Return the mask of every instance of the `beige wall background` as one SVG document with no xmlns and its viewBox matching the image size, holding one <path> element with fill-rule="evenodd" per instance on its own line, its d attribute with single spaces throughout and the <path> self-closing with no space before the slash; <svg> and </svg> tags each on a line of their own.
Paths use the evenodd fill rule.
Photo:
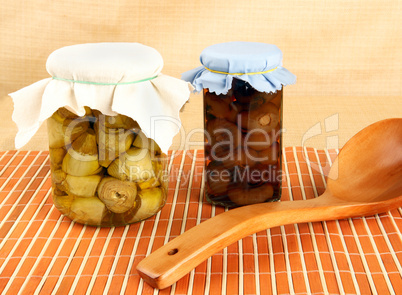
<svg viewBox="0 0 402 295">
<path fill-rule="evenodd" d="M 14 149 L 13 141 L 17 130 L 11 119 L 13 104 L 7 94 L 49 76 L 44 68 L 47 57 L 52 51 L 63 46 L 80 43 L 112 41 L 139 42 L 156 48 L 164 58 L 165 64 L 163 73 L 179 78 L 181 73 L 199 65 L 199 54 L 206 47 L 215 43 L 238 40 L 263 42 L 276 44 L 284 53 L 284 66 L 299 77 L 296 85 L 286 87 L 284 109 L 285 145 L 305 145 L 317 147 L 341 147 L 352 135 L 365 126 L 378 120 L 389 117 L 402 117 L 402 83 L 401 79 L 402 57 L 402 1 L 359 0 L 353 1 L 272 1 L 264 0 L 244 1 L 236 0 L 226 1 L 132 0 L 100 1 L 0 0 L 0 117 L 0 150 Z M 186 134 L 193 129 L 202 127 L 202 95 L 193 94 L 182 114 L 183 129 Z M 47 149 L 46 129 L 44 125 L 24 149 Z M 180 136 L 176 136 L 172 149 L 180 148 Z M 201 134 L 194 134 L 191 141 L 202 141 Z M 199 146 L 196 142 L 191 148 Z"/>
</svg>

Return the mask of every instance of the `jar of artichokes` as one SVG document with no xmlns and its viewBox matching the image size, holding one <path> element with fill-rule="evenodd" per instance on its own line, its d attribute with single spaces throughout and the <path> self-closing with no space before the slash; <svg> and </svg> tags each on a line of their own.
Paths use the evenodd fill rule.
<svg viewBox="0 0 402 295">
<path fill-rule="evenodd" d="M 94 43 L 69 46 L 54 51 L 47 60 L 47 70 L 52 77 L 38 82 L 12 94 L 15 105 L 14 118 L 19 128 L 16 140 L 17 148 L 26 143 L 43 121 L 47 122 L 53 202 L 56 208 L 63 214 L 75 222 L 95 226 L 122 226 L 143 220 L 152 216 L 159 212 L 166 202 L 168 177 L 167 170 L 167 152 L 174 136 L 180 128 L 179 110 L 188 99 L 191 86 L 186 82 L 160 74 L 163 64 L 162 56 L 154 49 L 138 43 Z M 28 107 L 35 103 L 41 107 L 32 110 Z"/>
</svg>

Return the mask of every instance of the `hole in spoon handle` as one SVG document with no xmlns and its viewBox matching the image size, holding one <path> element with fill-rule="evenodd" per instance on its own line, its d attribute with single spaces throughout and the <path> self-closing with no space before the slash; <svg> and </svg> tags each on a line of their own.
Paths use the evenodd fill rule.
<svg viewBox="0 0 402 295">
<path fill-rule="evenodd" d="M 173 249 L 168 252 L 169 253 L 167 254 L 171 256 L 176 254 L 176 252 L 177 254 L 179 250 L 176 248 Z"/>
</svg>

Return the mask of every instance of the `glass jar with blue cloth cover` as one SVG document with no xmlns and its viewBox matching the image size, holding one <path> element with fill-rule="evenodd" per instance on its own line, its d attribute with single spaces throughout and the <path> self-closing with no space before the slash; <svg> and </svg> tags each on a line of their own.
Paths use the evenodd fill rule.
<svg viewBox="0 0 402 295">
<path fill-rule="evenodd" d="M 201 66 L 182 74 L 182 79 L 191 82 L 197 92 L 203 91 L 204 104 L 205 154 L 205 197 L 211 204 L 233 207 L 263 202 L 280 200 L 281 194 L 281 181 L 282 173 L 281 168 L 283 97 L 283 87 L 295 83 L 296 77 L 286 69 L 282 67 L 282 53 L 276 45 L 252 42 L 229 42 L 212 45 L 203 50 L 200 57 Z"/>
</svg>

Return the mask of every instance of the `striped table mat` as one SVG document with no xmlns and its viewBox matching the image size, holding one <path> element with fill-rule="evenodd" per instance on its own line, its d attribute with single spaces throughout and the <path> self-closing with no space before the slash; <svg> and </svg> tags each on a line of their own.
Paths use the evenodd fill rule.
<svg viewBox="0 0 402 295">
<path fill-rule="evenodd" d="M 402 294 L 402 238 L 402 209 L 368 217 L 282 226 L 259 232 L 233 244 L 214 255 L 172 286 L 163 290 L 155 290 L 141 280 L 135 269 L 137 263 L 154 250 L 186 230 L 211 217 L 226 211 L 221 207 L 211 206 L 203 200 L 203 151 L 172 151 L 169 166 L 171 177 L 167 204 L 156 216 L 140 223 L 118 228 L 98 228 L 83 226 L 70 221 L 59 213 L 52 204 L 50 189 L 51 187 L 48 152 L 29 151 L 14 151 L 0 152 L 0 293 L 5 294 L 223 294 Z M 336 150 L 316 150 L 311 148 L 289 147 L 284 150 L 284 176 L 282 200 L 296 200 L 314 198 L 323 192 L 326 184 L 324 174 L 329 168 L 336 155 Z"/>
</svg>

